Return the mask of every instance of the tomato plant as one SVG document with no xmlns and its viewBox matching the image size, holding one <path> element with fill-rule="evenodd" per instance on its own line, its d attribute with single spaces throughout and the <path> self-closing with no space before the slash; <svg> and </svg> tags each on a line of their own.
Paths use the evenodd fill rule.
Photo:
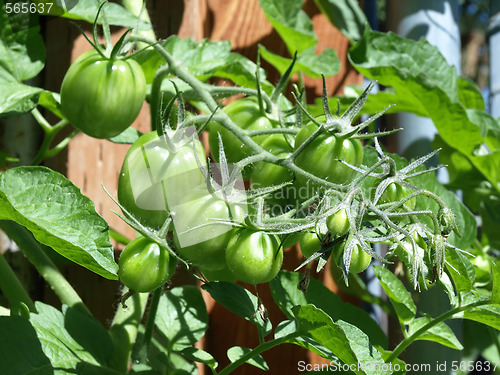
<svg viewBox="0 0 500 375">
<path fill-rule="evenodd" d="M 178 204 L 184 199 L 184 195 L 189 191 L 204 185 L 205 178 L 198 165 L 206 168 L 206 160 L 204 148 L 198 139 L 189 141 L 185 139 L 177 145 L 177 150 L 169 150 L 164 136 L 160 138 L 155 130 L 141 136 L 130 148 L 123 162 L 118 183 L 118 200 L 130 214 L 145 225 L 155 228 L 161 228 L 168 216 L 168 203 Z"/>
<path fill-rule="evenodd" d="M 235 232 L 227 246 L 226 255 L 227 267 L 236 278 L 241 281 L 246 283 L 255 284 L 265 283 L 271 281 L 277 274 L 281 267 L 283 260 L 283 251 L 279 247 L 279 241 L 277 237 L 263 232 L 250 229 L 242 229 Z"/>
<path fill-rule="evenodd" d="M 0 5 L 1 15 L 0 112 L 4 145 L 23 139 L 23 146 L 0 151 L 0 226 L 21 259 L 32 264 L 60 301 L 50 306 L 17 272 L 16 254 L 0 248 L 0 374 L 28 373 L 43 368 L 47 373 L 152 374 L 177 373 L 196 374 L 200 362 L 216 375 L 227 375 L 246 363 L 264 370 L 269 367 L 261 353 L 284 344 L 299 345 L 328 359 L 331 372 L 371 373 L 370 365 L 384 373 L 405 373 L 414 341 L 427 340 L 463 352 L 471 365 L 479 354 L 490 363 L 497 360 L 499 307 L 498 229 L 500 144 L 496 116 L 487 115 L 480 89 L 460 76 L 427 40 L 411 41 L 395 34 L 371 31 L 357 2 L 339 0 L 318 8 L 350 40 L 346 55 L 351 67 L 348 80 L 358 73 L 380 85 L 342 87 L 343 94 L 330 97 L 326 78 L 321 97 L 315 98 L 310 82 L 339 72 L 340 62 L 333 50 L 326 48 L 318 55 L 315 28 L 299 0 L 262 0 L 258 2 L 293 58 L 281 56 L 261 45 L 256 63 L 231 50 L 228 41 L 190 40 L 174 36 L 158 41 L 142 1 L 104 2 L 90 1 L 62 12 L 60 17 L 92 21 L 93 52 L 84 53 L 68 70 L 60 93 L 49 91 L 59 83 L 35 79 L 41 72 L 49 79 L 54 74 L 52 51 L 46 48 L 36 23 L 39 16 L 23 12 L 26 4 Z M 450 183 L 439 183 L 431 166 L 437 151 L 408 160 L 387 152 L 389 131 L 382 130 L 374 121 L 388 111 L 407 111 L 432 120 L 438 130 L 432 148 L 441 148 L 440 162 L 449 166 Z M 60 173 L 39 164 L 61 153 L 70 142 L 69 154 L 86 150 L 88 137 L 71 144 L 77 132 L 70 124 L 99 140 L 99 161 L 114 160 L 93 166 L 88 159 L 80 188 Z M 99 190 L 102 186 L 88 178 L 97 170 L 118 178 L 118 206 L 122 208 L 123 229 L 104 219 L 108 211 L 99 199 L 93 202 L 81 192 Z M 239 332 L 227 315 L 220 316 L 212 301 L 256 327 L 258 343 L 229 343 Z M 323 285 L 320 272 L 328 263 L 340 290 L 364 302 L 354 305 L 343 301 Z M 224 329 L 217 332 L 228 352 L 221 357 L 204 335 L 222 321 Z M 141 118 L 140 128 L 155 131 L 141 135 L 130 125 L 145 100 L 149 103 L 150 117 Z M 131 144 L 119 174 L 112 166 L 121 162 L 110 143 Z M 390 313 L 397 329 L 384 332 L 378 314 L 368 315 L 376 305 L 384 318 Z M 281 372 L 316 372 L 323 369 L 305 361 Z M 31 139 L 24 122 L 39 123 L 43 139 Z M 431 285 L 443 291 L 432 296 L 432 311 L 420 297 Z M 110 25 L 130 28 L 112 46 Z M 447 324 L 452 318 L 475 338 L 458 335 Z M 71 272 L 79 265 L 102 278 L 80 280 L 81 272 Z M 225 159 L 244 167 L 242 181 Z M 207 163 L 202 140 L 208 141 L 213 163 Z M 115 180 L 102 182 L 111 200 Z M 264 69 L 269 63 L 281 75 L 277 80 Z M 285 317 L 266 311 L 274 301 Z M 127 244 L 117 262 L 114 251 L 121 243 Z M 299 239 L 303 259 L 291 248 Z M 72 285 L 75 279 L 85 296 L 85 302 Z M 463 203 L 449 189 L 464 191 Z M 130 242 L 128 229 L 133 229 L 140 236 Z M 53 264 L 56 256 L 65 258 L 69 264 Z M 44 36 L 51 37 L 50 25 L 44 22 Z M 130 289 L 123 291 L 114 280 L 120 279 Z M 313 264 L 306 261 L 315 253 L 322 252 Z M 9 136 L 12 125 L 23 137 Z M 74 156 L 67 167 L 74 177 Z M 272 301 L 261 293 L 269 287 Z M 169 282 L 178 262 L 178 276 Z M 430 362 L 431 351 L 419 363 Z M 221 79 L 235 84 L 217 86 Z M 224 100 L 234 101 L 221 110 Z"/>
<path fill-rule="evenodd" d="M 97 51 L 93 50 L 84 53 L 70 66 L 64 78 L 61 88 L 61 110 L 71 124 L 76 128 L 92 137 L 99 138 L 110 138 L 119 134 L 131 125 L 138 115 L 144 101 L 146 92 L 146 83 L 143 71 L 136 61 L 129 59 L 121 59 L 115 60 L 103 58 Z"/>
<path fill-rule="evenodd" d="M 118 266 L 118 275 L 123 284 L 133 291 L 140 292 L 151 292 L 166 283 L 175 272 L 176 264 L 176 259 L 170 256 L 167 249 L 145 237 L 142 236 L 135 239 L 125 247 L 120 256 Z"/>
</svg>

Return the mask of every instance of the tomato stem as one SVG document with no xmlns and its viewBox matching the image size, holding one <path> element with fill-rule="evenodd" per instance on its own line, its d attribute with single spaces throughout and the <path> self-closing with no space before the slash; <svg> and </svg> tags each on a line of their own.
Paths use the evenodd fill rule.
<svg viewBox="0 0 500 375">
<path fill-rule="evenodd" d="M 416 331 L 411 335 L 404 339 L 394 350 L 391 354 L 386 360 L 386 363 L 392 362 L 412 343 L 420 336 L 425 333 L 430 329 L 440 323 L 450 318 L 454 315 L 479 306 L 487 305 L 491 303 L 489 300 L 483 300 L 463 306 L 460 306 L 453 309 L 442 314 L 429 322 Z"/>
<path fill-rule="evenodd" d="M 16 243 L 54 292 L 58 296 L 62 303 L 71 307 L 76 307 L 90 314 L 80 297 L 41 247 L 40 243 L 34 239 L 30 232 L 20 225 L 12 221 L 1 221 L 2 230 Z"/>
<path fill-rule="evenodd" d="M 115 348 L 114 355 L 110 362 L 111 366 L 118 371 L 127 372 L 132 349 L 137 336 L 138 328 L 147 305 L 148 293 L 134 293 L 130 298 L 128 304 L 130 306 L 125 308 L 120 305 L 116 311 L 110 331 L 111 338 L 115 344 Z M 125 288 L 123 296 L 128 292 Z"/>
<path fill-rule="evenodd" d="M 152 333 L 154 328 L 156 316 L 161 295 L 163 290 L 163 285 L 154 291 L 151 301 L 147 318 L 143 341 L 139 344 L 135 360 L 139 361 L 139 363 L 148 363 L 148 358 L 149 348 L 152 337 Z"/>
<path fill-rule="evenodd" d="M 0 254 L 0 289 L 7 299 L 12 307 L 21 304 L 25 304 L 31 312 L 36 312 L 35 307 L 31 299 L 18 278 L 2 254 Z"/>
</svg>

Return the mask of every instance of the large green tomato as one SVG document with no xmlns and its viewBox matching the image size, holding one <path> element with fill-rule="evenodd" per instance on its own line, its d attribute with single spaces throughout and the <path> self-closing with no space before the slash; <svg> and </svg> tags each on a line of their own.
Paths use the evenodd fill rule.
<svg viewBox="0 0 500 375">
<path fill-rule="evenodd" d="M 248 131 L 257 130 L 269 129 L 273 127 L 271 122 L 260 109 L 257 102 L 248 98 L 244 98 L 235 101 L 226 106 L 223 110 L 233 122 L 241 128 Z M 219 139 L 218 134 L 220 134 L 223 142 L 226 158 L 229 163 L 235 163 L 247 157 L 253 155 L 251 149 L 240 141 L 234 134 L 218 123 L 212 122 L 209 126 L 209 143 L 212 156 L 218 163 L 219 155 Z M 242 172 L 244 179 L 250 178 L 251 167 L 246 167 Z M 253 140 L 259 144 L 266 139 L 267 135 L 253 137 Z"/>
<path fill-rule="evenodd" d="M 237 203 L 227 202 L 219 196 L 210 194 L 206 191 L 199 191 L 187 196 L 185 203 L 171 208 L 174 215 L 174 245 L 178 254 L 195 265 L 202 267 L 207 270 L 220 270 L 226 266 L 225 251 L 232 234 L 232 225 L 218 222 L 222 220 L 227 221 L 242 222 L 246 215 L 245 206 Z"/>
<path fill-rule="evenodd" d="M 125 60 L 121 59 L 115 60 L 104 59 L 97 51 L 93 50 L 85 53 L 78 57 L 68 70 L 64 78 L 61 89 L 61 109 L 63 114 L 74 127 L 92 137 L 99 138 L 109 138 L 119 134 L 131 125 L 137 117 L 145 99 L 146 89 L 146 81 L 142 69 L 136 61 L 129 59 Z"/>
<path fill-rule="evenodd" d="M 342 139 L 333 134 L 327 132 L 321 134 L 304 149 L 299 155 L 296 160 L 296 165 L 312 174 L 335 184 L 347 184 L 351 182 L 355 176 L 356 172 L 347 166 L 338 161 L 337 158 L 355 166 L 360 166 L 363 158 L 363 150 L 361 142 L 356 139 Z M 318 184 L 311 182 L 305 177 L 298 175 L 296 178 L 296 186 L 300 193 L 300 197 L 304 200 L 311 197 L 321 189 Z M 299 131 L 295 139 L 295 150 L 299 147 L 319 128 L 314 123 L 310 123 Z"/>
<path fill-rule="evenodd" d="M 143 135 L 131 146 L 124 160 L 120 174 L 118 185 L 118 200 L 130 213 L 144 225 L 157 229 L 161 227 L 167 218 L 168 205 L 180 203 L 189 192 L 205 186 L 205 178 L 199 167 L 198 162 L 206 169 L 206 156 L 203 146 L 197 139 L 191 140 L 184 139 L 178 146 L 176 152 L 170 152 L 163 138 L 154 131 Z"/>
<path fill-rule="evenodd" d="M 227 267 L 237 279 L 245 283 L 254 284 L 265 283 L 271 281 L 277 274 L 281 268 L 283 260 L 283 250 L 279 248 L 279 240 L 275 235 L 271 235 L 264 232 L 244 228 L 236 231 L 227 246 L 226 255 Z"/>
<path fill-rule="evenodd" d="M 145 237 L 138 237 L 128 244 L 121 253 L 118 264 L 119 267 L 118 272 L 120 279 L 128 288 L 137 292 L 149 292 L 154 290 L 163 285 L 174 274 L 176 266 L 176 259 L 171 257 L 167 249 L 162 247 L 155 242 Z"/>
</svg>

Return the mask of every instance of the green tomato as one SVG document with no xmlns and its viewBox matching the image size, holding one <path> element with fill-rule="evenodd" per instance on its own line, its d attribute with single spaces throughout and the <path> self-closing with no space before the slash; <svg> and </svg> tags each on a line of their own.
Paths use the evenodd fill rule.
<svg viewBox="0 0 500 375">
<path fill-rule="evenodd" d="M 338 237 L 342 236 L 346 234 L 350 228 L 350 224 L 347 215 L 347 210 L 343 208 L 338 211 L 332 215 L 328 217 L 326 222 L 328 230 L 332 233 L 334 237 Z"/>
<path fill-rule="evenodd" d="M 231 219 L 235 222 L 242 222 L 246 215 L 245 206 L 235 203 L 229 203 L 220 197 L 212 195 L 207 192 L 200 191 L 189 195 L 183 204 L 173 208 L 174 220 L 174 245 L 178 254 L 195 265 L 200 266 L 207 270 L 219 270 L 226 267 L 225 251 L 232 234 L 232 225 L 218 222 L 222 220 L 227 221 Z"/>
<path fill-rule="evenodd" d="M 355 245 L 352 250 L 350 262 L 349 267 L 349 272 L 355 274 L 363 272 L 369 265 L 371 261 L 371 256 L 363 250 L 359 245 Z M 345 249 L 346 244 L 347 246 L 347 241 L 343 241 L 342 243 L 336 245 L 333 249 L 332 255 L 335 262 L 340 266 L 343 262 L 343 256 Z"/>
<path fill-rule="evenodd" d="M 118 264 L 118 274 L 122 283 L 130 289 L 139 292 L 150 292 L 162 286 L 174 274 L 176 266 L 176 259 L 170 256 L 168 250 L 146 237 L 138 237 L 129 243 L 122 252 Z"/>
<path fill-rule="evenodd" d="M 279 247 L 279 239 L 274 235 L 270 235 L 264 232 L 244 228 L 235 232 L 228 245 L 226 252 L 226 259 L 228 268 L 237 279 L 245 283 L 254 284 L 265 283 L 271 281 L 277 274 L 281 268 L 283 260 L 283 251 Z"/>
<path fill-rule="evenodd" d="M 156 131 L 142 135 L 131 147 L 124 160 L 121 170 L 118 183 L 118 200 L 130 213 L 144 225 L 157 229 L 161 227 L 167 218 L 169 205 L 178 203 L 183 201 L 189 192 L 205 186 L 205 178 L 199 167 L 198 162 L 206 169 L 206 155 L 202 145 L 197 139 L 179 145 L 177 152 L 170 152 L 163 138 L 158 136 Z"/>
<path fill-rule="evenodd" d="M 303 232 L 300 237 L 299 243 L 301 252 L 306 260 L 316 252 L 320 250 L 322 246 L 320 238 L 318 237 L 316 233 L 308 232 Z"/>
<path fill-rule="evenodd" d="M 347 184 L 351 182 L 357 173 L 347 166 L 338 161 L 337 158 L 355 166 L 360 166 L 363 159 L 363 150 L 361 142 L 357 139 L 342 139 L 331 133 L 325 132 L 320 135 L 305 148 L 299 155 L 296 160 L 296 165 L 317 177 L 321 178 L 333 183 L 340 184 Z M 317 184 L 300 175 L 296 176 L 296 188 L 299 190 L 301 199 L 306 200 L 315 194 L 322 188 Z M 299 131 L 295 139 L 295 149 L 298 149 L 318 128 L 316 124 L 310 123 Z"/>
<path fill-rule="evenodd" d="M 402 200 L 412 193 L 411 189 L 405 187 L 395 183 L 390 183 L 387 187 L 382 194 L 380 198 L 380 203 L 389 203 L 398 202 Z M 405 202 L 406 208 L 410 210 L 414 210 L 416 203 L 416 198 L 412 198 Z M 404 207 L 399 207 L 397 211 L 402 211 Z"/>
<path fill-rule="evenodd" d="M 85 53 L 78 57 L 68 70 L 63 80 L 61 91 L 61 109 L 63 114 L 74 127 L 94 138 L 109 138 L 119 134 L 131 125 L 138 115 L 145 100 L 146 88 L 146 82 L 143 71 L 138 63 L 131 59 L 125 59 L 111 60 L 103 58 L 97 51 L 93 50 Z"/>
<path fill-rule="evenodd" d="M 230 119 L 242 129 L 247 131 L 269 129 L 273 127 L 271 122 L 260 109 L 257 102 L 248 98 L 244 98 L 235 101 L 224 107 L 223 111 L 227 114 Z M 245 145 L 230 131 L 218 123 L 212 122 L 209 126 L 209 145 L 213 157 L 218 163 L 219 155 L 219 139 L 218 134 L 220 134 L 223 142 L 226 158 L 229 163 L 235 163 L 253 154 L 251 149 Z M 242 172 L 244 178 L 248 179 L 250 176 L 251 169 L 248 165 Z M 263 142 L 267 137 L 267 135 L 253 137 L 253 140 L 259 144 Z"/>
<path fill-rule="evenodd" d="M 285 167 L 271 163 L 265 162 L 257 162 L 251 173 L 251 185 L 252 189 L 269 187 L 280 184 L 293 181 L 294 175 L 290 170 Z M 291 184 L 273 193 L 266 199 L 266 203 L 271 206 L 270 211 L 277 215 L 284 214 L 285 206 L 289 204 L 293 204 L 293 196 L 294 190 Z M 283 135 L 277 134 L 273 134 L 268 137 L 261 145 L 266 151 L 270 152 L 283 159 L 289 156 L 292 150 L 288 143 L 285 139 Z"/>
<path fill-rule="evenodd" d="M 282 247 L 283 249 L 287 249 L 292 247 L 296 245 L 299 241 L 301 236 L 301 232 L 295 232 L 293 233 L 285 234 L 281 235 Z"/>
</svg>

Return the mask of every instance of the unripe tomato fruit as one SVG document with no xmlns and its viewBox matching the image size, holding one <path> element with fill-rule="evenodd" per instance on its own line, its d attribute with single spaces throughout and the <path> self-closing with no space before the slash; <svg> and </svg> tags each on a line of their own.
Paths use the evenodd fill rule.
<svg viewBox="0 0 500 375">
<path fill-rule="evenodd" d="M 205 184 L 205 179 L 199 167 L 198 162 L 206 168 L 206 155 L 202 145 L 197 139 L 185 144 L 174 153 L 169 152 L 166 144 L 156 131 L 152 131 L 141 136 L 131 147 L 127 153 L 121 168 L 118 184 L 118 200 L 132 215 L 144 225 L 157 229 L 161 228 L 167 217 L 168 201 L 176 203 L 191 191 Z"/>
<path fill-rule="evenodd" d="M 320 250 L 322 246 L 320 238 L 318 237 L 316 233 L 308 232 L 302 232 L 300 238 L 299 243 L 301 252 L 306 260 L 316 252 Z"/>
<path fill-rule="evenodd" d="M 413 192 L 409 189 L 396 183 L 390 183 L 387 187 L 382 194 L 380 200 L 381 203 L 393 203 L 398 202 L 402 200 Z M 410 210 L 414 209 L 416 205 L 416 197 L 410 199 L 405 202 L 405 206 Z M 403 210 L 403 208 L 399 206 L 398 210 Z"/>
<path fill-rule="evenodd" d="M 359 245 L 355 245 L 352 250 L 349 268 L 349 272 L 355 274 L 363 272 L 369 265 L 371 261 L 371 256 L 363 250 Z M 336 263 L 341 266 L 343 262 L 343 255 L 347 242 L 343 240 L 343 242 L 334 247 L 332 256 Z"/>
<path fill-rule="evenodd" d="M 338 237 L 342 236 L 347 233 L 350 227 L 350 224 L 347 216 L 347 212 L 345 208 L 343 208 L 328 217 L 326 222 L 328 230 L 332 233 L 334 237 Z"/>
<path fill-rule="evenodd" d="M 269 129 L 273 127 L 271 122 L 260 109 L 257 102 L 248 98 L 244 98 L 235 101 L 227 105 L 223 110 L 233 122 L 241 128 L 247 131 Z M 209 126 L 209 143 L 211 152 L 214 159 L 218 162 L 219 156 L 219 139 L 218 134 L 219 132 L 223 142 L 227 162 L 231 163 L 235 163 L 253 154 L 251 149 L 240 141 L 235 135 L 220 124 L 212 121 Z M 269 135 L 261 135 L 251 138 L 258 143 L 262 143 Z M 248 165 L 242 172 L 244 179 L 250 178 L 251 169 Z"/>
<path fill-rule="evenodd" d="M 63 114 L 74 127 L 94 138 L 109 138 L 119 134 L 131 125 L 137 117 L 145 99 L 146 89 L 146 82 L 144 74 L 139 64 L 131 59 L 123 59 L 111 60 L 103 58 L 97 51 L 93 50 L 84 53 L 75 60 L 66 73 L 61 88 L 61 109 Z"/>
<path fill-rule="evenodd" d="M 252 189 L 269 187 L 280 184 L 293 181 L 294 177 L 293 172 L 282 166 L 262 161 L 255 164 L 251 174 L 251 185 Z M 262 142 L 261 147 L 265 150 L 283 159 L 287 157 L 291 154 L 292 150 L 290 146 L 282 134 L 271 134 L 267 139 Z M 292 197 L 293 199 L 293 185 L 286 186 L 266 197 L 266 203 L 271 206 L 277 205 L 282 208 L 288 204 L 293 204 Z M 271 210 L 274 214 L 278 215 L 284 212 L 276 212 L 272 208 Z"/>
<path fill-rule="evenodd" d="M 263 232 L 245 228 L 236 231 L 228 244 L 226 252 L 226 259 L 228 268 L 237 279 L 245 283 L 254 284 L 265 283 L 271 281 L 277 274 L 281 268 L 283 260 L 283 251 L 279 247 L 279 241 L 277 237 Z"/>
<path fill-rule="evenodd" d="M 347 184 L 351 182 L 357 173 L 347 166 L 341 163 L 337 158 L 355 166 L 360 166 L 363 159 L 363 150 L 361 142 L 357 139 L 342 139 L 331 133 L 325 132 L 320 135 L 311 142 L 299 155 L 296 160 L 296 165 L 316 176 L 336 184 Z M 298 149 L 317 129 L 317 125 L 313 123 L 309 123 L 299 131 L 295 139 L 294 149 Z M 301 175 L 296 176 L 297 189 L 307 189 L 307 198 L 312 197 L 321 187 L 317 184 L 309 181 Z"/>
<path fill-rule="evenodd" d="M 122 252 L 118 264 L 118 274 L 122 283 L 130 289 L 139 292 L 150 292 L 162 286 L 174 274 L 176 266 L 176 259 L 171 257 L 167 249 L 160 246 L 160 245 L 146 237 L 138 237 L 129 243 Z"/>
<path fill-rule="evenodd" d="M 232 236 L 232 227 L 228 224 L 220 224 L 217 220 L 242 222 L 247 214 L 243 207 L 235 203 L 229 203 L 220 197 L 212 195 L 207 192 L 200 191 L 187 196 L 186 203 L 176 208 L 174 212 L 174 230 L 173 237 L 175 249 L 180 256 L 188 260 L 195 265 L 200 266 L 207 270 L 219 270 L 226 267 L 225 251 Z"/>
<path fill-rule="evenodd" d="M 364 271 L 369 265 L 371 261 L 371 256 L 367 253 L 361 249 L 362 248 L 358 245 L 353 248 L 351 255 L 351 260 L 349 270 L 349 272 L 356 274 Z"/>
</svg>

